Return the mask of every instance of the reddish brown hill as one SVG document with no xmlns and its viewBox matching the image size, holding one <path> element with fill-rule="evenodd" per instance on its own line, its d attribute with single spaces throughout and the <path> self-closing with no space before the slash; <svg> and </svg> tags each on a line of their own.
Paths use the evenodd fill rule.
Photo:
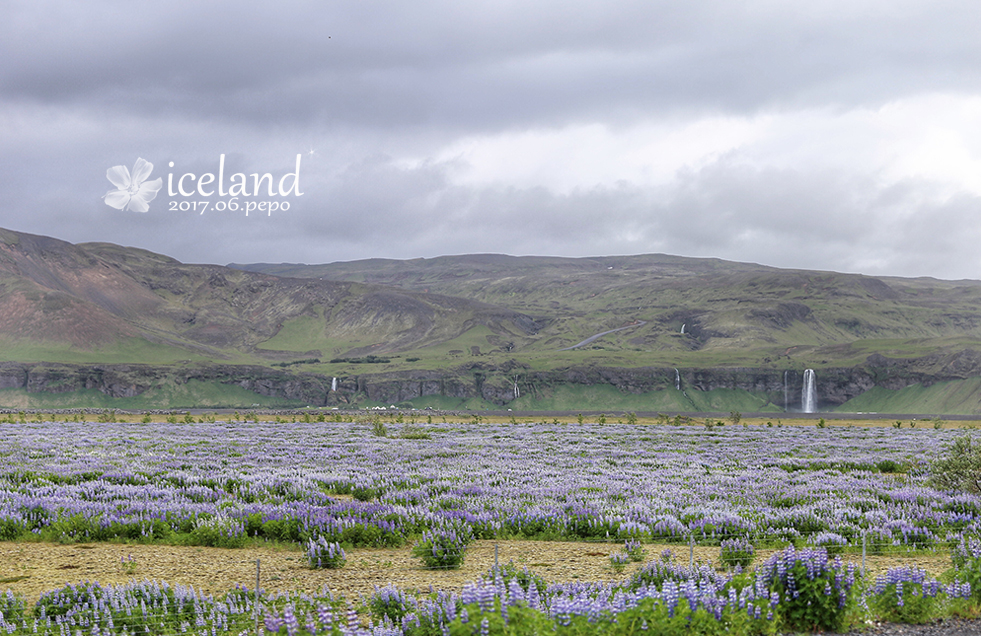
<svg viewBox="0 0 981 636">
<path fill-rule="evenodd" d="M 319 322 L 317 342 L 342 335 L 345 342 L 375 345 L 374 352 L 392 352 L 454 338 L 475 325 L 486 325 L 494 331 L 534 331 L 534 321 L 516 312 L 462 299 L 347 282 L 292 279 L 212 265 L 189 265 L 151 252 L 104 243 L 72 244 L 47 237 L 0 230 L 0 337 L 69 345 L 85 349 L 104 347 L 126 338 L 138 337 L 154 343 L 181 347 L 222 357 L 235 353 L 257 354 L 256 346 L 276 335 L 286 322 L 303 316 Z"/>
</svg>

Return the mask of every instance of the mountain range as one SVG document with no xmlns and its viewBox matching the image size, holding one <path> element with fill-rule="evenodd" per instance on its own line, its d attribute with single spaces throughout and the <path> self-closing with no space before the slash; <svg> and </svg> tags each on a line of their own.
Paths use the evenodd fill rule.
<svg viewBox="0 0 981 636">
<path fill-rule="evenodd" d="M 495 406 L 656 410 L 799 409 L 803 369 L 816 370 L 821 408 L 881 410 L 891 404 L 910 412 L 980 413 L 981 401 L 971 389 L 981 374 L 981 282 L 885 277 L 786 269 L 712 259 L 651 255 L 569 258 L 481 254 L 407 260 L 374 259 L 328 264 L 188 265 L 157 253 L 105 243 L 73 244 L 53 238 L 0 229 L 0 406 L 112 403 L 165 407 L 189 400 L 323 405 L 404 402 L 442 406 Z"/>
</svg>

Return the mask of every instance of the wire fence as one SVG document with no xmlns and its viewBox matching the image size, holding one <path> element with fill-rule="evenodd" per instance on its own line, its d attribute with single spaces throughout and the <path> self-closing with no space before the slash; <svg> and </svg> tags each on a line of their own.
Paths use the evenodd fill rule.
<svg viewBox="0 0 981 636">
<path fill-rule="evenodd" d="M 233 551 L 210 548 L 101 544 L 90 546 L 50 546 L 59 582 L 49 572 L 42 583 L 36 576 L 7 576 L 10 564 L 28 558 L 0 555 L 0 607 L 4 618 L 0 634 L 71 634 L 262 634 L 276 627 L 300 606 L 321 625 L 331 621 L 354 633 L 365 628 L 365 619 L 355 613 L 352 604 L 363 604 L 381 589 L 438 590 L 457 591 L 493 569 L 508 567 L 529 571 L 553 583 L 571 580 L 616 582 L 628 580 L 653 561 L 669 561 L 677 566 L 710 567 L 716 570 L 752 569 L 791 545 L 800 550 L 819 549 L 853 564 L 860 573 L 871 578 L 901 564 L 915 565 L 937 576 L 951 567 L 952 542 L 898 537 L 891 539 L 869 533 L 845 536 L 827 532 L 791 538 L 753 537 L 743 533 L 698 533 L 665 537 L 594 537 L 577 541 L 531 541 L 477 540 L 457 549 L 437 550 L 445 562 L 427 563 L 417 547 L 347 549 L 344 561 L 333 568 L 313 567 L 306 553 L 288 550 L 253 550 Z M 99 560 L 115 566 L 97 571 L 88 565 Z M 71 581 L 75 575 L 97 582 Z M 100 552 L 94 560 L 88 552 Z"/>
</svg>

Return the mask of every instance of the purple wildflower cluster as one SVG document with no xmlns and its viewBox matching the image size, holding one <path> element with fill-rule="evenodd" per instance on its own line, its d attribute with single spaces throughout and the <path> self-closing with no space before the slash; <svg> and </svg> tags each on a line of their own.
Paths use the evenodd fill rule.
<svg viewBox="0 0 981 636">
<path fill-rule="evenodd" d="M 972 595 L 971 583 L 956 581 L 946 586 L 932 577 L 924 570 L 916 567 L 902 566 L 890 569 L 886 574 L 877 577 L 875 584 L 869 593 L 868 604 L 884 620 L 912 623 L 923 623 L 933 619 L 933 611 L 942 596 L 948 600 L 969 599 Z"/>
<path fill-rule="evenodd" d="M 854 564 L 843 565 L 839 557 L 831 561 L 825 548 L 806 548 L 798 551 L 792 546 L 771 556 L 757 571 L 757 579 L 776 595 L 780 603 L 783 615 L 789 627 L 796 629 L 818 626 L 824 629 L 835 629 L 839 626 L 852 595 L 851 591 L 856 582 L 856 568 Z"/>
<path fill-rule="evenodd" d="M 375 591 L 368 603 L 372 615 L 382 620 L 387 619 L 394 625 L 400 625 L 403 617 L 418 610 L 419 604 L 418 598 L 390 585 L 380 588 L 376 586 Z"/>
<path fill-rule="evenodd" d="M 466 525 L 458 523 L 444 523 L 438 527 L 424 531 L 420 540 L 412 549 L 415 556 L 421 557 L 426 567 L 434 569 L 455 569 L 462 565 L 468 544 L 474 539 L 471 531 Z"/>
<path fill-rule="evenodd" d="M 632 560 L 630 554 L 624 551 L 618 551 L 609 555 L 610 564 L 614 571 L 618 573 L 623 572 L 625 568 Z"/>
<path fill-rule="evenodd" d="M 720 544 L 720 561 L 724 566 L 745 568 L 751 564 L 755 555 L 754 545 L 745 537 L 733 537 L 735 538 L 722 540 Z"/>
<path fill-rule="evenodd" d="M 814 535 L 810 540 L 810 544 L 815 547 L 824 548 L 829 555 L 840 554 L 848 544 L 848 540 L 844 537 L 835 533 L 826 531 L 822 531 Z"/>
<path fill-rule="evenodd" d="M 389 625 L 374 625 L 362 626 L 357 613 L 352 606 L 348 605 L 346 611 L 339 611 L 326 604 L 305 599 L 306 610 L 299 603 L 288 599 L 281 610 L 266 610 L 263 621 L 266 632 L 288 636 L 402 636 L 403 632 Z"/>
<path fill-rule="evenodd" d="M 962 536 L 960 542 L 952 548 L 951 557 L 956 573 L 956 579 L 961 582 L 970 585 L 975 600 L 981 600 L 981 540 L 976 536 Z"/>
<path fill-rule="evenodd" d="M 53 540 L 127 539 L 184 533 L 200 544 L 240 545 L 248 536 L 300 542 L 318 536 L 350 545 L 397 545 L 425 530 L 455 520 L 471 528 L 477 538 L 524 536 L 561 539 L 604 539 L 608 537 L 687 541 L 690 536 L 713 543 L 739 535 L 796 543 L 823 532 L 835 533 L 856 546 L 854 538 L 866 534 L 871 552 L 907 546 L 928 547 L 944 541 L 949 531 L 969 533 L 981 531 L 981 502 L 976 496 L 933 490 L 917 461 L 940 451 L 957 431 L 737 427 L 709 433 L 700 427 L 589 425 L 570 427 L 543 424 L 455 425 L 453 431 L 432 428 L 428 439 L 393 439 L 373 436 L 367 424 L 316 423 L 283 425 L 274 423 L 159 425 L 44 423 L 6 424 L 0 444 L 0 539 L 30 532 Z M 904 482 L 882 476 L 880 465 L 893 471 L 911 467 Z"/>
<path fill-rule="evenodd" d="M 627 539 L 625 542 L 623 551 L 627 554 L 632 562 L 643 562 L 646 557 L 646 551 L 639 539 Z"/>
<path fill-rule="evenodd" d="M 953 563 L 955 567 L 960 568 L 975 562 L 981 562 L 981 539 L 975 536 L 963 536 L 960 542 L 955 545 L 951 553 Z"/>
<path fill-rule="evenodd" d="M 307 544 L 307 553 L 308 559 L 312 568 L 340 569 L 346 564 L 346 553 L 338 543 L 329 541 L 325 538 L 321 536 L 314 539 L 309 540 Z"/>
<path fill-rule="evenodd" d="M 582 619 L 592 622 L 611 619 L 623 613 L 644 606 L 661 607 L 670 618 L 680 612 L 687 615 L 699 611 L 724 623 L 739 615 L 745 620 L 765 622 L 775 602 L 771 594 L 759 580 L 740 587 L 731 584 L 734 579 L 707 577 L 699 570 L 687 571 L 695 578 L 664 579 L 657 585 L 619 585 L 608 583 L 572 583 L 551 585 L 542 593 L 536 585 L 522 586 L 516 577 L 509 577 L 501 570 L 496 570 L 476 582 L 466 585 L 457 600 L 465 608 L 453 619 L 463 623 L 480 621 L 489 613 L 495 613 L 507 620 L 508 613 L 515 607 L 527 607 L 539 611 L 561 625 L 569 625 L 573 620 Z"/>
<path fill-rule="evenodd" d="M 147 581 L 115 586 L 103 586 L 97 583 L 71 585 L 41 595 L 31 616 L 25 611 L 21 601 L 17 612 L 7 612 L 15 598 L 7 592 L 0 628 L 3 633 L 56 635 L 67 634 L 139 634 L 184 632 L 194 634 L 225 632 L 253 612 L 252 601 L 244 594 L 230 593 L 220 601 L 187 587 Z"/>
<path fill-rule="evenodd" d="M 881 595 L 889 591 L 894 595 L 896 605 L 900 607 L 904 606 L 904 596 L 916 595 L 922 597 L 935 597 L 942 592 L 951 598 L 971 598 L 971 588 L 969 584 L 959 582 L 955 582 L 945 586 L 931 576 L 923 569 L 912 566 L 901 566 L 887 570 L 886 574 L 877 577 L 873 590 L 874 595 Z"/>
<path fill-rule="evenodd" d="M 816 609 L 835 611 L 847 603 L 855 574 L 827 557 L 828 551 L 856 547 L 864 534 L 871 552 L 933 546 L 961 540 L 953 555 L 961 587 L 942 590 L 953 599 L 981 586 L 981 543 L 971 537 L 981 531 L 981 501 L 977 496 L 929 488 L 924 457 L 940 452 L 957 431 L 727 427 L 721 432 L 681 426 L 486 424 L 426 429 L 428 437 L 397 439 L 374 436 L 366 423 L 216 424 L 199 425 L 30 423 L 6 424 L 0 443 L 0 540 L 31 533 L 43 539 L 86 540 L 161 538 L 177 533 L 199 544 L 236 546 L 255 536 L 316 546 L 321 564 L 341 545 L 395 545 L 421 535 L 416 551 L 433 567 L 453 567 L 473 538 L 626 539 L 625 552 L 647 540 L 700 541 L 721 546 L 730 541 L 807 544 L 825 546 L 776 554 L 754 575 L 722 576 L 706 567 L 690 569 L 665 561 L 646 565 L 622 584 L 527 585 L 500 572 L 475 583 L 462 594 L 398 601 L 402 616 L 382 618 L 374 629 L 406 630 L 467 620 L 483 625 L 485 608 L 500 614 L 516 604 L 534 605 L 555 621 L 594 620 L 649 606 L 672 617 L 689 612 L 762 621 L 807 614 L 799 599 L 815 599 Z M 141 617 L 140 602 L 171 631 L 205 632 L 206 626 L 225 625 L 236 613 L 214 599 L 187 600 L 189 592 L 172 590 L 166 601 L 147 591 L 114 603 Z M 126 621 L 126 613 L 87 614 L 43 597 L 41 633 L 105 630 Z M 317 606 L 298 602 L 264 614 L 275 631 L 325 626 Z M 63 592 L 76 600 L 62 604 L 102 608 L 102 593 Z M 0 600 L 5 624 L 27 620 L 15 601 Z M 325 605 L 334 630 L 355 629 L 345 617 Z M 234 608 L 251 607 L 246 599 L 235 597 Z M 906 471 L 903 481 L 882 474 Z"/>
</svg>

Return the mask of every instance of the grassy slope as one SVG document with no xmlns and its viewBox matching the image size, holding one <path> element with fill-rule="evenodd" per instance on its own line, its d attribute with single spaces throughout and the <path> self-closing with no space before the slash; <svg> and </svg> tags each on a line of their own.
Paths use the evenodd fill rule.
<svg viewBox="0 0 981 636">
<path fill-rule="evenodd" d="M 186 383 L 151 389 L 134 398 L 113 398 L 95 390 L 86 390 L 62 393 L 29 393 L 21 389 L 0 389 L 0 408 L 25 409 L 107 408 L 133 410 L 189 408 L 246 408 L 257 405 L 264 407 L 298 407 L 304 405 L 298 402 L 263 396 L 239 387 L 220 383 L 191 380 Z"/>
<path fill-rule="evenodd" d="M 548 324 L 536 337 L 517 343 L 513 355 L 535 357 L 539 365 L 556 366 L 586 359 L 599 363 L 621 365 L 810 367 L 856 365 L 872 353 L 894 356 L 912 356 L 981 346 L 981 285 L 975 281 L 948 282 L 929 279 L 883 279 L 826 272 L 786 270 L 707 259 L 687 259 L 660 255 L 578 259 L 478 255 L 406 261 L 374 260 L 311 266 L 284 265 L 247 267 L 274 273 L 370 282 L 468 297 L 541 316 Z M 609 335 L 576 352 L 555 353 L 598 332 L 622 326 L 639 319 L 647 325 Z M 406 356 L 425 357 L 425 351 L 406 352 Z M 679 334 L 682 324 L 688 326 L 686 335 Z"/>
<path fill-rule="evenodd" d="M 835 409 L 841 412 L 883 413 L 951 414 L 981 415 L 981 378 L 971 378 L 966 380 L 942 382 L 926 387 L 918 384 L 898 390 L 891 390 L 880 387 L 875 387 Z"/>
</svg>

